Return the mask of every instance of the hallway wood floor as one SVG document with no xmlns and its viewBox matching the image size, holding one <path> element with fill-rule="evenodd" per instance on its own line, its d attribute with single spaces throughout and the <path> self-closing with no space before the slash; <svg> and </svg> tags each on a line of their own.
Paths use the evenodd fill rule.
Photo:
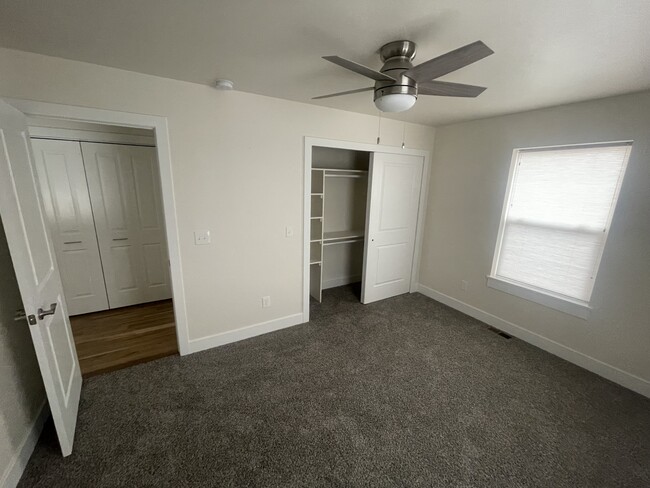
<svg viewBox="0 0 650 488">
<path fill-rule="evenodd" d="M 84 377 L 119 369 L 178 353 L 172 300 L 155 302 L 71 317 L 71 323 L 81 370 Z"/>
</svg>

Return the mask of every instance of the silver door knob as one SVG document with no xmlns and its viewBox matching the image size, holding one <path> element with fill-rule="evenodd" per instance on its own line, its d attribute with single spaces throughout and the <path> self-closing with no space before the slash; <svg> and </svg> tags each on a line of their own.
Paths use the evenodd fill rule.
<svg viewBox="0 0 650 488">
<path fill-rule="evenodd" d="M 44 310 L 41 308 L 39 308 L 37 313 L 38 317 L 39 320 L 43 320 L 45 316 L 52 315 L 54 315 L 57 307 L 57 303 L 53 303 L 50 305 L 50 309 L 46 310 Z"/>
</svg>

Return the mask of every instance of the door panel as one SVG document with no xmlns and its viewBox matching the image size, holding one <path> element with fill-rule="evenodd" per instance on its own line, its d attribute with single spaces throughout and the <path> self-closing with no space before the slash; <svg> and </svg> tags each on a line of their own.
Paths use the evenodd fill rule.
<svg viewBox="0 0 650 488">
<path fill-rule="evenodd" d="M 155 148 L 106 144 L 82 143 L 82 148 L 101 253 L 104 266 L 108 298 L 111 308 L 170 298 L 171 290 L 159 173 Z"/>
<path fill-rule="evenodd" d="M 371 157 L 369 194 L 368 198 L 364 258 L 364 271 L 361 302 L 368 303 L 409 292 L 413 264 L 418 213 L 424 160 L 421 156 L 375 153 Z"/>
<path fill-rule="evenodd" d="M 143 247 L 145 260 L 146 284 L 149 287 L 166 286 L 166 277 L 164 272 L 165 266 L 165 257 L 161 243 L 153 243 L 151 244 L 144 244 Z"/>
<path fill-rule="evenodd" d="M 381 246 L 377 246 L 376 275 L 376 285 L 381 285 L 399 281 L 403 276 L 404 267 L 408 264 L 408 256 L 409 250 L 407 245 L 402 243 L 398 244 L 392 244 Z"/>
<path fill-rule="evenodd" d="M 379 231 L 400 231 L 407 230 L 412 221 L 412 207 L 405 200 L 411 195 L 413 182 L 416 181 L 417 166 L 400 163 L 387 162 L 382 164 L 384 173 L 381 186 L 380 193 L 381 202 L 379 210 Z"/>
<path fill-rule="evenodd" d="M 69 301 L 67 297 L 70 296 L 72 301 L 93 297 L 92 290 L 94 285 L 92 275 L 88 270 L 95 266 L 95 260 L 86 249 L 68 249 L 62 251 L 59 258 L 57 260 L 60 264 L 60 268 L 67 271 L 60 273 L 68 277 L 67 281 L 63 279 L 66 303 Z M 108 308 L 102 275 L 100 285 L 103 290 L 102 299 L 103 308 L 97 308 L 101 310 Z M 76 315 L 70 311 L 70 305 L 68 307 L 70 315 Z M 88 311 L 78 313 L 90 313 Z"/>
<path fill-rule="evenodd" d="M 72 239 L 79 237 L 82 232 L 82 223 L 79 217 L 80 209 L 70 182 L 71 178 L 68 169 L 68 162 L 70 158 L 66 157 L 72 148 L 72 153 L 79 152 L 78 144 L 74 142 L 66 142 L 38 140 L 33 140 L 32 145 L 34 149 L 37 170 L 41 184 L 49 183 L 47 190 L 42 192 L 45 201 L 45 196 L 49 197 L 47 205 L 44 201 L 46 208 L 51 205 L 54 216 L 54 223 L 58 228 L 59 232 L 67 238 Z M 57 152 L 56 148 L 61 148 L 62 152 Z M 79 168 L 83 171 L 82 163 Z"/>
<path fill-rule="evenodd" d="M 56 333 L 57 328 L 51 323 L 57 319 L 53 316 L 47 316 L 44 320 L 44 326 L 49 338 L 50 353 L 56 366 L 55 369 L 61 393 L 66 396 L 69 389 L 69 382 L 73 381 L 76 363 L 76 353 L 73 336 L 68 328 L 64 328 L 64 333 Z M 64 310 L 65 308 L 62 295 L 57 295 L 57 309 Z"/>
<path fill-rule="evenodd" d="M 88 189 L 79 142 L 32 139 L 32 143 L 44 206 L 58 262 L 69 314 L 74 315 L 108 309 L 108 302 Z"/>
<path fill-rule="evenodd" d="M 82 380 L 72 335 L 55 254 L 41 198 L 24 115 L 0 100 L 0 207 L 0 211 L 25 311 L 31 319 L 29 326 L 52 415 L 63 455 L 67 457 L 72 451 Z M 53 313 L 39 318 L 38 308 L 48 310 L 54 305 Z"/>
<path fill-rule="evenodd" d="M 129 206 L 124 189 L 125 184 L 128 186 L 128 175 L 126 181 L 123 181 L 123 172 L 129 171 L 129 167 L 120 167 L 124 166 L 113 154 L 109 153 L 108 156 L 100 153 L 96 158 L 98 183 L 98 187 L 95 189 L 95 181 L 91 187 L 93 196 L 93 202 L 97 201 L 97 190 L 101 195 L 102 206 L 99 210 L 100 214 L 104 216 L 105 220 L 104 224 L 108 231 L 113 233 L 128 232 L 128 226 L 126 214 Z M 90 176 L 93 172 L 92 165 L 94 161 L 86 159 L 86 166 Z M 82 147 L 87 148 L 87 144 L 82 144 Z M 84 150 L 84 156 L 88 152 Z"/>
<path fill-rule="evenodd" d="M 137 299 L 139 295 L 138 281 L 136 277 L 137 265 L 134 256 L 134 248 L 130 245 L 111 245 L 111 253 L 112 271 L 115 281 L 115 291 L 118 293 L 127 293 L 134 292 L 133 296 Z M 141 295 L 139 298 L 142 299 Z"/>
<path fill-rule="evenodd" d="M 162 226 L 160 220 L 160 212 L 157 210 L 162 207 L 159 201 L 159 196 L 156 191 L 159 185 L 153 170 L 152 165 L 148 161 L 135 156 L 133 166 L 135 190 L 137 197 L 137 205 L 141 228 L 147 231 L 162 231 Z"/>
</svg>

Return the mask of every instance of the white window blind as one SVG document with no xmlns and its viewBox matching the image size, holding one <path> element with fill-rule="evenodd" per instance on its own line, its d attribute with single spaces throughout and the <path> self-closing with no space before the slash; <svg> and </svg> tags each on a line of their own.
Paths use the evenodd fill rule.
<svg viewBox="0 0 650 488">
<path fill-rule="evenodd" d="M 523 150 L 516 151 L 508 201 L 505 207 L 492 276 L 516 283 L 557 296 L 588 303 L 590 298 L 597 270 L 631 147 L 631 142 L 593 145 Z"/>
</svg>

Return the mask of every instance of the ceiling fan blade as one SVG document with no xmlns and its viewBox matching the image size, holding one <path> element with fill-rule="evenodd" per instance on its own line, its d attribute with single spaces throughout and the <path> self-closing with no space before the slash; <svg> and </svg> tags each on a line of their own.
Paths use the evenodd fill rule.
<svg viewBox="0 0 650 488">
<path fill-rule="evenodd" d="M 372 79 L 376 81 L 395 81 L 395 79 L 389 76 L 352 61 L 336 56 L 324 56 L 323 59 L 324 59 L 356 73 Z"/>
<path fill-rule="evenodd" d="M 432 80 L 471 64 L 492 54 L 494 52 L 481 41 L 477 41 L 425 62 L 406 71 L 402 74 L 418 82 Z"/>
<path fill-rule="evenodd" d="M 328 98 L 333 97 L 350 94 L 374 90 L 374 87 L 365 87 L 367 88 L 362 88 L 358 89 L 335 93 L 321 96 L 313 97 L 312 100 Z"/>
<path fill-rule="evenodd" d="M 440 81 L 429 81 L 418 83 L 418 95 L 432 95 L 458 97 L 476 97 L 486 90 L 486 87 L 455 83 Z"/>
</svg>

